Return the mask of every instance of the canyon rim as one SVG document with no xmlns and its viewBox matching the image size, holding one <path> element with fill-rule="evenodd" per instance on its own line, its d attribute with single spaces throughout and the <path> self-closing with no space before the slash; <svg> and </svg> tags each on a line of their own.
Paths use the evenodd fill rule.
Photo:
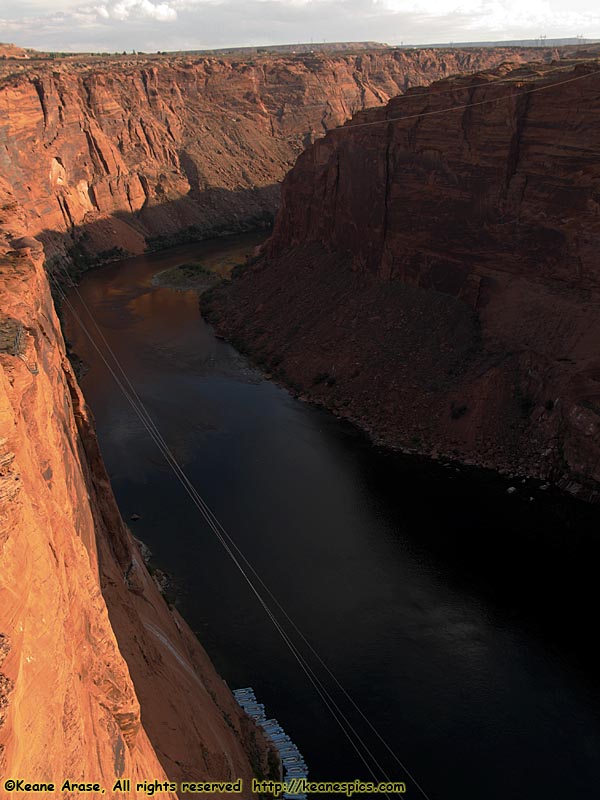
<svg viewBox="0 0 600 800">
<path fill-rule="evenodd" d="M 120 517 L 99 449 L 92 418 L 69 360 L 52 295 L 55 286 L 91 267 L 152 248 L 276 224 L 260 257 L 202 300 L 212 322 L 284 383 L 368 430 L 377 442 L 553 481 L 579 496 L 598 499 L 598 359 L 598 165 L 592 157 L 598 131 L 597 61 L 543 48 L 394 49 L 239 56 L 44 57 L 16 47 L 0 66 L 0 771 L 60 782 L 68 774 L 92 773 L 100 779 L 226 780 L 278 774 L 278 762 L 264 733 L 243 713 L 185 621 L 167 604 L 146 566 L 139 546 Z M 437 118 L 450 101 L 458 110 Z"/>
</svg>

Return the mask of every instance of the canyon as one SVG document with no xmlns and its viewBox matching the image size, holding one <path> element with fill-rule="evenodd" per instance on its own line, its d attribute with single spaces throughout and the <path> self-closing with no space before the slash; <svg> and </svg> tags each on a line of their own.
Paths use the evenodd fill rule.
<svg viewBox="0 0 600 800">
<path fill-rule="evenodd" d="M 140 57 L 3 60 L 0 70 L 0 767 L 1 776 L 56 781 L 83 776 L 110 784 L 119 776 L 142 780 L 244 779 L 278 770 L 268 743 L 238 707 L 187 624 L 164 600 L 118 511 L 100 454 L 92 417 L 68 359 L 50 288 L 64 275 L 152 247 L 269 224 L 278 206 L 279 182 L 307 144 L 308 149 L 284 183 L 283 202 L 272 239 L 263 257 L 209 302 L 220 326 L 278 374 L 393 445 L 419 435 L 419 452 L 454 447 L 454 455 L 467 461 L 482 443 L 484 420 L 491 450 L 481 449 L 482 461 L 514 467 L 507 454 L 522 451 L 526 470 L 539 444 L 556 443 L 538 471 L 554 475 L 559 443 L 568 474 L 597 479 L 594 340 L 596 273 L 590 261 L 594 245 L 594 169 L 579 140 L 584 124 L 594 128 L 593 80 L 534 100 L 492 106 L 494 113 L 460 112 L 449 129 L 436 121 L 363 128 L 357 138 L 329 131 L 362 110 L 353 124 L 397 115 L 397 93 L 455 73 L 501 69 L 477 75 L 483 84 L 536 57 L 540 81 L 557 52 L 540 49 L 378 51 L 350 55 L 258 56 L 254 58 Z M 518 270 L 503 253 L 495 203 L 506 202 L 502 232 L 523 224 L 515 216 L 559 214 L 576 198 L 583 217 L 557 224 L 550 257 L 540 268 L 535 254 L 547 249 L 547 223 L 525 228 Z M 560 143 L 564 172 L 542 178 L 555 130 L 547 121 L 553 110 L 567 120 L 572 103 L 585 104 L 591 115 L 567 128 Z M 402 114 L 440 107 L 449 97 L 413 89 L 402 102 Z M 470 90 L 468 76 L 437 87 L 470 101 L 487 98 L 493 86 Z M 455 227 L 448 199 L 469 207 L 468 231 Z M 427 219 L 444 231 L 444 259 L 428 238 Z M 524 174 L 527 148 L 541 161 L 537 178 Z M 472 263 L 483 245 L 499 255 L 493 264 Z M 527 137 L 547 132 L 545 145 L 526 145 Z M 545 354 L 561 340 L 560 362 Z M 511 75 L 526 86 L 529 69 Z M 400 198 L 410 190 L 410 209 Z"/>
<path fill-rule="evenodd" d="M 109 792 L 116 779 L 174 781 L 241 777 L 249 784 L 254 774 L 272 774 L 273 764 L 265 737 L 244 715 L 186 623 L 166 603 L 144 563 L 140 547 L 120 518 L 99 451 L 93 423 L 68 359 L 45 272 L 42 246 L 28 237 L 7 242 L 3 236 L 0 254 L 1 362 L 0 541 L 0 774 L 5 778 L 62 783 L 66 779 L 99 781 Z M 13 345 L 20 330 L 20 344 Z"/>
<path fill-rule="evenodd" d="M 27 215 L 29 234 L 43 241 L 48 261 L 67 258 L 82 267 L 115 257 L 143 252 L 148 244 L 156 246 L 269 224 L 278 205 L 280 181 L 306 146 L 362 109 L 383 104 L 407 88 L 455 73 L 491 68 L 505 61 L 521 63 L 536 57 L 548 62 L 558 55 L 555 49 L 434 50 L 379 50 L 351 55 L 333 55 L 317 52 L 285 56 L 269 54 L 247 58 L 160 56 L 48 60 L 0 65 L 0 164 L 6 204 L 17 203 Z"/>
<path fill-rule="evenodd" d="M 600 477 L 600 365 L 597 349 L 600 333 L 600 309 L 598 160 L 599 68 L 596 58 L 550 65 L 539 64 L 447 79 L 391 100 L 386 107 L 364 111 L 308 148 L 284 181 L 281 206 L 273 234 L 257 262 L 248 266 L 230 286 L 214 290 L 204 305 L 219 331 L 241 346 L 285 384 L 367 429 L 377 442 L 409 451 L 551 481 L 579 496 L 597 500 Z"/>
</svg>

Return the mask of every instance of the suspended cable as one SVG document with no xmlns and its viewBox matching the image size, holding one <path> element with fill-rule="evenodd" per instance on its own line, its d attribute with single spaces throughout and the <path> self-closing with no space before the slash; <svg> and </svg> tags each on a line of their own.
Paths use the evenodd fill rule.
<svg viewBox="0 0 600 800">
<path fill-rule="evenodd" d="M 393 758 L 410 778 L 425 798 L 430 799 L 417 780 L 381 735 L 318 653 L 247 558 L 190 481 L 178 463 L 168 445 L 160 433 L 115 353 L 108 342 L 76 284 L 65 268 L 61 266 L 63 272 L 87 313 L 103 342 L 112 356 L 125 381 L 130 388 L 132 394 L 137 400 L 141 410 L 154 434 L 153 438 L 163 455 L 177 472 L 202 509 L 202 513 L 216 535 L 224 537 L 252 573 L 335 683 Z M 89 332 L 62 291 L 61 292 L 63 300 L 80 323 L 86 334 L 106 364 L 105 360 L 93 341 Z M 263 606 L 271 618 L 271 611 Z M 220 534 L 213 530 L 216 526 Z M 117 377 L 113 375 L 116 381 L 120 383 Z M 160 446 L 156 439 L 160 439 Z"/>
<path fill-rule="evenodd" d="M 355 742 L 360 744 L 384 777 L 390 780 L 375 757 L 291 639 L 258 590 L 242 565 L 243 561 L 333 681 L 388 751 L 407 774 L 424 797 L 429 800 L 427 794 L 372 724 L 280 603 L 201 497 L 189 480 L 163 438 L 90 311 L 68 272 L 63 270 L 95 326 L 114 361 L 129 387 L 129 392 L 97 345 L 87 327 L 66 296 L 55 276 L 50 276 L 55 287 L 88 338 L 152 439 L 228 555 L 241 573 L 286 645 L 372 776 L 376 781 L 376 776 Z M 564 80 L 500 97 L 427 112 L 346 126 L 332 130 L 333 133 L 452 112 L 550 89 L 600 74 L 599 70 Z M 521 80 L 514 77 L 469 86 L 453 87 L 452 89 L 423 93 L 424 98 L 431 94 L 442 94 Z M 401 100 L 420 95 L 414 93 L 396 98 Z"/>
<path fill-rule="evenodd" d="M 292 641 L 254 585 L 228 543 L 226 538 L 232 543 L 243 559 L 280 607 L 284 611 L 282 607 L 228 534 L 190 482 L 165 442 L 99 327 L 76 286 L 67 272 L 63 270 L 78 295 L 110 353 L 126 381 L 133 390 L 133 394 L 128 391 L 97 345 L 87 327 L 66 296 L 56 278 L 51 276 L 52 283 L 57 289 L 61 298 L 80 325 L 82 329 L 151 437 L 171 467 L 186 491 L 225 550 L 241 573 L 282 638 L 352 746 L 375 781 L 378 779 L 345 726 L 344 722 L 387 781 L 391 782 L 385 771 L 355 728 L 341 710 L 336 702 Z M 405 770 L 427 800 L 428 797 L 408 771 Z M 391 748 L 386 743 L 386 748 L 393 754 Z M 336 683 L 343 688 L 340 682 L 335 678 Z M 288 614 L 284 612 L 287 618 L 291 620 Z M 333 676 L 332 672 L 327 667 L 328 672 Z"/>
<path fill-rule="evenodd" d="M 351 131 L 362 128 L 378 125 L 384 125 L 396 122 L 421 118 L 429 116 L 438 115 L 503 101 L 509 99 L 544 91 L 600 74 L 600 70 L 598 70 L 557 82 L 498 97 L 436 110 L 418 113 L 401 117 L 395 117 L 363 123 L 351 124 L 347 124 L 331 130 L 327 132 L 333 134 Z M 488 85 L 494 85 L 494 82 Z M 422 96 L 426 97 L 427 93 Z"/>
</svg>

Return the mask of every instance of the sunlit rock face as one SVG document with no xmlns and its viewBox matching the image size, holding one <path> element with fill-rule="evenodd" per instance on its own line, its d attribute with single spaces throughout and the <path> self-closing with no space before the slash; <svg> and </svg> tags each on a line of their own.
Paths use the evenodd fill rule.
<svg viewBox="0 0 600 800">
<path fill-rule="evenodd" d="M 364 107 L 382 106 L 401 90 L 450 74 L 528 58 L 527 51 L 383 52 L 353 56 L 264 57 L 250 61 L 207 58 L 36 61 L 0 63 L 0 774 L 46 781 L 88 778 L 109 787 L 119 775 L 135 780 L 249 778 L 269 771 L 268 745 L 241 711 L 183 620 L 165 603 L 117 509 L 101 459 L 92 420 L 66 355 L 44 267 L 58 257 L 104 260 L 145 248 L 149 236 L 199 235 L 259 224 L 276 210 L 280 180 L 305 146 Z M 493 394 L 499 409 L 495 446 L 504 430 L 513 384 L 505 377 L 528 363 L 536 414 L 539 380 L 547 397 L 558 396 L 547 429 L 576 431 L 583 442 L 592 442 L 595 418 L 587 387 L 594 373 L 578 370 L 581 402 L 568 404 L 563 388 L 575 366 L 556 371 L 531 345 L 505 358 L 507 330 L 518 316 L 507 309 L 505 323 L 491 321 L 490 310 L 507 296 L 500 277 L 511 274 L 516 296 L 534 280 L 528 269 L 509 271 L 498 253 L 497 283 L 484 283 L 492 266 L 469 265 L 438 295 L 439 314 L 432 315 L 427 285 L 435 271 L 417 260 L 409 272 L 395 263 L 414 242 L 400 226 L 403 193 L 410 188 L 411 219 L 445 197 L 423 187 L 436 179 L 430 165 L 445 162 L 445 148 L 463 148 L 452 160 L 457 195 L 473 153 L 491 153 L 489 209 L 497 200 L 493 188 L 507 162 L 488 145 L 502 148 L 503 136 L 529 141 L 528 115 L 515 107 L 515 118 L 501 124 L 496 110 L 483 130 L 469 114 L 445 135 L 440 125 L 431 126 L 437 141 L 410 167 L 421 132 L 408 147 L 382 129 L 354 140 L 365 152 L 328 137 L 312 147 L 288 181 L 268 267 L 235 287 L 240 302 L 230 325 L 240 324 L 254 291 L 262 298 L 253 311 L 271 324 L 272 348 L 288 347 L 283 362 L 308 385 L 319 368 L 332 373 L 313 392 L 394 440 L 407 429 L 407 397 L 429 423 L 422 440 L 446 443 L 442 410 L 453 396 L 470 410 L 457 415 L 457 448 L 477 442 L 476 409 L 486 410 Z M 422 319 L 424 365 L 415 371 L 397 337 L 398 309 L 388 288 L 392 285 L 423 284 Z M 429 387 L 428 404 L 422 403 L 423 387 L 440 374 L 426 336 L 439 328 L 435 341 L 451 353 L 466 348 L 475 360 L 457 368 L 452 393 Z M 517 209 L 526 208 L 527 190 L 540 194 L 533 207 L 544 209 L 554 185 L 540 180 L 523 189 L 524 143 L 509 162 L 508 195 Z M 484 362 L 479 382 L 471 376 L 479 351 L 479 328 L 499 342 L 497 366 Z M 581 279 L 571 290 L 592 293 L 584 254 L 595 242 L 580 235 Z M 561 298 L 577 331 L 576 303 L 557 271 Z M 291 330 L 291 319 L 306 310 L 312 323 L 299 340 Z M 362 291 L 371 292 L 382 308 L 366 317 Z M 588 177 L 587 161 L 570 161 L 580 187 Z M 575 359 L 571 328 L 562 326 L 565 357 Z M 368 171 L 383 177 L 387 199 L 383 205 Z M 541 315 L 539 330 L 530 325 L 536 343 L 550 328 Z M 292 291 L 294 304 L 277 303 L 273 293 Z M 577 448 L 586 470 L 595 450 Z M 328 232 L 314 222 L 315 213 L 332 226 Z M 406 107 L 422 109 L 423 100 L 412 98 Z M 352 212 L 362 192 L 362 217 Z M 324 313 L 315 314 L 316 288 Z M 252 321 L 253 346 L 261 343 Z M 476 252 L 466 238 L 464 252 Z M 296 246 L 288 262 L 282 254 Z"/>
<path fill-rule="evenodd" d="M 44 267 L 42 244 L 27 235 L 26 214 L 6 192 L 2 200 L 0 243 L 0 776 L 63 784 L 65 779 L 99 781 L 109 792 L 118 776 L 135 781 L 244 778 L 248 786 L 256 770 L 264 774 L 269 770 L 267 743 L 239 707 L 184 621 L 168 607 L 145 566 L 137 545 L 121 520 L 99 452 L 93 422 L 67 358 Z"/>
<path fill-rule="evenodd" d="M 369 430 L 377 440 L 412 450 L 551 479 L 583 496 L 595 497 L 600 479 L 600 362 L 597 345 L 600 340 L 600 242 L 598 128 L 600 114 L 598 63 L 536 66 L 447 80 L 356 116 L 345 130 L 330 133 L 307 150 L 284 181 L 281 207 L 264 258 L 209 302 L 211 312 L 223 331 L 241 340 L 286 381 Z"/>
<path fill-rule="evenodd" d="M 439 77 L 494 66 L 508 59 L 520 63 L 532 55 L 549 60 L 555 51 L 500 49 L 455 51 L 378 51 L 345 56 L 319 54 L 256 57 L 249 59 L 181 57 L 125 60 L 73 59 L 31 63 L 15 73 L 15 64 L 0 66 L 0 162 L 4 176 L 27 215 L 30 235 L 42 235 L 49 257 L 78 244 L 80 253 L 108 258 L 120 249 L 135 254 L 145 249 L 145 236 L 176 237 L 191 227 L 194 235 L 240 229 L 268 220 L 277 208 L 280 181 L 307 145 L 363 108 L 381 105 L 410 86 L 425 84 Z"/>
</svg>

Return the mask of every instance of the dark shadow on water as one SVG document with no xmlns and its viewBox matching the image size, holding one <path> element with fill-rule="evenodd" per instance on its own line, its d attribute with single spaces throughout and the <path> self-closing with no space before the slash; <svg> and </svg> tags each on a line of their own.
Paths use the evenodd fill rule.
<svg viewBox="0 0 600 800">
<path fill-rule="evenodd" d="M 598 602 L 598 565 L 600 561 L 600 508 L 575 499 L 538 481 L 505 478 L 490 471 L 451 464 L 443 466 L 418 457 L 406 456 L 375 448 L 357 436 L 357 445 L 365 454 L 363 480 L 375 497 L 379 496 L 392 525 L 403 532 L 414 552 L 431 563 L 457 591 L 467 593 L 482 602 L 497 615 L 497 624 L 517 624 L 541 641 L 548 651 L 565 659 L 594 681 L 600 667 L 600 655 L 592 631 L 595 625 Z M 401 496 L 420 494 L 424 485 L 435 485 L 435 494 L 416 505 L 403 503 Z"/>
<path fill-rule="evenodd" d="M 341 681 L 434 800 L 546 800 L 563 795 L 571 800 L 586 800 L 595 795 L 600 764 L 600 713 L 594 649 L 599 510 L 524 483 L 508 494 L 509 482 L 489 472 L 451 467 L 377 450 L 351 427 L 322 410 L 303 404 L 256 372 L 200 318 L 196 296 L 152 288 L 149 277 L 177 257 L 166 252 L 108 267 L 84 277 L 80 289 L 165 435 L 203 497 Z M 300 746 L 314 779 L 343 780 L 369 776 L 242 580 L 182 492 L 81 337 L 74 346 L 91 365 L 82 386 L 96 416 L 102 449 L 123 515 L 140 514 L 134 533 L 149 545 L 160 568 L 174 576 L 180 610 L 198 634 L 220 672 L 232 686 L 251 685 Z M 393 780 L 405 774 L 350 708 L 345 707 Z M 413 786 L 405 796 L 418 797 Z"/>
<path fill-rule="evenodd" d="M 198 175 L 188 195 L 178 199 L 154 205 L 146 205 L 137 212 L 116 212 L 107 217 L 72 227 L 68 231 L 44 230 L 38 237 L 46 247 L 47 267 L 60 277 L 59 265 L 68 266 L 72 275 L 78 277 L 87 270 L 123 259 L 142 250 L 157 251 L 182 244 L 197 242 L 253 230 L 270 231 L 279 202 L 280 184 L 270 184 L 262 187 L 229 191 L 221 188 L 198 190 Z"/>
</svg>

